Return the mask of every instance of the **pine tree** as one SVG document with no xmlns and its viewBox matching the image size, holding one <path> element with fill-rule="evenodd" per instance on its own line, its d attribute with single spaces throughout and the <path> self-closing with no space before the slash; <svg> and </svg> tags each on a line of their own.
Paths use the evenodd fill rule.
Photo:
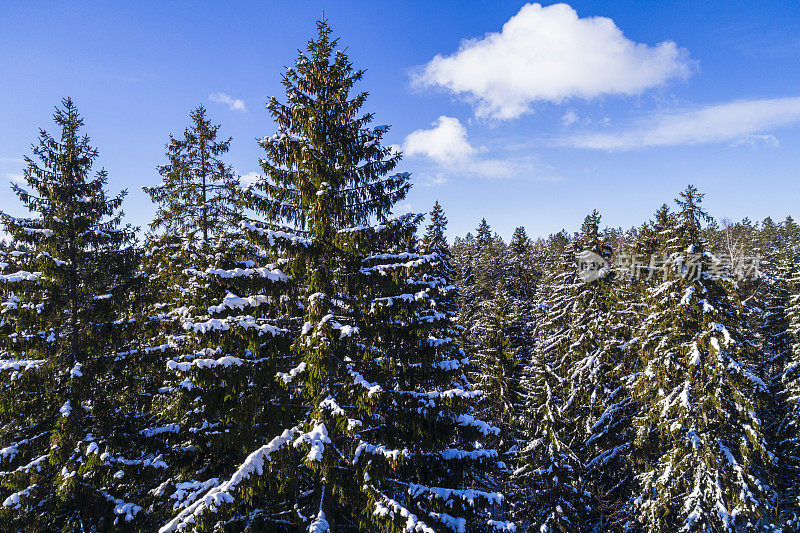
<svg viewBox="0 0 800 533">
<path fill-rule="evenodd" d="M 690 185 L 678 198 L 677 226 L 663 237 L 668 255 L 663 269 L 664 280 L 647 294 L 648 314 L 636 333 L 635 348 L 642 359 L 642 370 L 635 385 L 635 396 L 643 409 L 636 419 L 639 495 L 635 500 L 640 526 L 647 531 L 709 531 L 759 530 L 773 509 L 774 497 L 771 480 L 771 461 L 757 412 L 767 387 L 750 366 L 749 346 L 743 341 L 741 308 L 736 289 L 731 281 L 719 273 L 715 259 L 705 248 L 702 238 L 702 223 L 710 218 L 700 207 L 703 195 Z"/>
<path fill-rule="evenodd" d="M 0 402 L 3 507 L 0 512 L 3 530 L 107 530 L 140 518 L 142 488 L 128 482 L 141 470 L 156 470 L 162 465 L 159 457 L 147 454 L 143 436 L 138 433 L 129 376 L 136 371 L 135 361 L 124 350 L 136 332 L 130 314 L 132 293 L 136 292 L 134 236 L 131 227 L 121 225 L 123 193 L 111 198 L 106 195 L 107 171 L 91 172 L 99 153 L 80 132 L 84 123 L 71 99 L 66 98 L 53 116 L 61 134 L 55 137 L 42 130 L 24 171 L 27 187 L 15 184 L 13 190 L 32 216 L 20 219 L 2 213 L 4 228 L 12 237 L 12 260 L 0 277 L 0 296 L 4 335 L 0 336 Z"/>
<path fill-rule="evenodd" d="M 364 73 L 354 69 L 324 21 L 318 23 L 319 34 L 282 77 L 288 103 L 272 98 L 267 106 L 280 131 L 260 142 L 266 153 L 261 164 L 265 177 L 252 188 L 249 205 L 267 218 L 248 231 L 267 231 L 270 225 L 284 224 L 283 232 L 304 240 L 305 246 L 284 250 L 280 261 L 289 267 L 305 298 L 302 329 L 292 348 L 301 361 L 281 375 L 291 394 L 306 405 L 298 423 L 254 451 L 228 481 L 204 495 L 161 530 L 170 532 L 191 523 L 204 527 L 230 516 L 248 517 L 251 528 L 306 528 L 310 531 L 354 531 L 449 530 L 488 526 L 487 505 L 501 501 L 499 494 L 477 490 L 497 452 L 480 446 L 480 436 L 497 430 L 475 418 L 470 400 L 478 395 L 464 378 L 464 363 L 448 313 L 437 310 L 452 284 L 436 275 L 438 253 L 421 254 L 415 247 L 416 215 L 390 218 L 392 208 L 409 190 L 409 174 L 391 174 L 401 155 L 380 145 L 387 126 L 368 127 L 373 115 L 360 113 L 368 94 L 351 92 Z M 278 515 L 242 500 L 256 491 L 283 495 L 294 507 Z M 508 524 L 490 523 L 500 529 Z"/>
</svg>

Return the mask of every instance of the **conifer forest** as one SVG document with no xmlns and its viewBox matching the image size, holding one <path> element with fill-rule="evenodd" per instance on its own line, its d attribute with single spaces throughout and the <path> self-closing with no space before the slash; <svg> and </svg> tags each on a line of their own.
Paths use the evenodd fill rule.
<svg viewBox="0 0 800 533">
<path fill-rule="evenodd" d="M 432 196 L 429 214 L 393 214 L 411 187 L 411 172 L 369 111 L 368 78 L 323 20 L 316 33 L 281 76 L 285 93 L 270 98 L 265 107 L 276 128 L 260 138 L 260 177 L 245 187 L 226 159 L 231 141 L 202 105 L 188 112 L 185 132 L 164 132 L 166 154 L 152 165 L 161 183 L 145 189 L 156 211 L 150 227 L 135 229 L 124 218 L 125 192 L 112 191 L 75 101 L 63 99 L 25 157 L 24 180 L 11 186 L 27 217 L 14 216 L 2 205 L 0 252 L 0 531 L 290 532 L 800 532 L 800 226 L 790 217 L 717 221 L 704 207 L 704 192 L 689 184 L 654 208 L 653 218 L 627 230 L 604 226 L 599 210 L 587 213 L 578 232 L 535 238 L 538 229 L 518 227 L 507 243 L 476 212 L 477 229 L 448 243 L 446 211 Z"/>
</svg>

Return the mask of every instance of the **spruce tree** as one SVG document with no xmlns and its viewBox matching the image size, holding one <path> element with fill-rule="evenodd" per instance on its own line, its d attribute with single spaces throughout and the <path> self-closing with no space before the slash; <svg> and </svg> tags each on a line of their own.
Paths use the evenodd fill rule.
<svg viewBox="0 0 800 533">
<path fill-rule="evenodd" d="M 521 302 L 529 303 L 534 300 L 538 283 L 541 278 L 542 273 L 537 267 L 534 257 L 534 247 L 523 226 L 516 228 L 508 247 L 509 251 L 510 273 L 512 281 L 512 295 Z"/>
<path fill-rule="evenodd" d="M 647 531 L 721 531 L 760 530 L 771 515 L 774 505 L 770 455 L 757 412 L 766 389 L 765 383 L 752 371 L 749 347 L 743 340 L 741 308 L 735 285 L 718 271 L 715 259 L 706 249 L 702 238 L 703 222 L 710 218 L 700 206 L 703 195 L 690 185 L 676 201 L 679 208 L 676 227 L 664 235 L 668 256 L 663 267 L 663 281 L 647 293 L 648 315 L 636 332 L 635 348 L 642 359 L 642 370 L 635 385 L 635 397 L 642 407 L 636 421 L 639 495 L 634 499 L 639 525 Z"/>
<path fill-rule="evenodd" d="M 532 343 L 530 337 L 530 301 L 524 298 L 527 290 L 511 259 L 519 259 L 527 253 L 528 241 L 517 232 L 516 252 L 512 252 L 492 230 L 484 218 L 476 230 L 477 237 L 468 243 L 470 250 L 460 250 L 469 263 L 470 279 L 463 287 L 462 302 L 459 322 L 467 333 L 461 338 L 461 343 L 473 364 L 472 378 L 483 393 L 478 402 L 480 416 L 500 430 L 499 435 L 492 439 L 492 444 L 502 456 L 501 473 L 495 485 L 498 490 L 508 491 L 511 473 L 516 462 L 522 438 L 521 431 L 526 399 L 522 384 L 524 377 L 524 363 L 530 355 Z"/>
<path fill-rule="evenodd" d="M 143 267 L 149 282 L 150 305 L 144 318 L 148 341 L 139 352 L 151 385 L 147 425 L 141 430 L 159 442 L 168 466 L 158 478 L 146 480 L 152 487 L 154 517 L 163 523 L 192 504 L 207 491 L 216 487 L 261 443 L 263 436 L 275 433 L 295 415 L 274 376 L 283 365 L 299 323 L 299 309 L 292 295 L 291 279 L 277 262 L 277 247 L 297 244 L 283 235 L 246 232 L 235 178 L 221 158 L 231 141 L 216 141 L 219 125 L 211 125 L 202 106 L 191 113 L 193 122 L 180 141 L 172 137 L 167 147 L 168 164 L 158 168 L 163 180 L 158 186 L 145 189 L 158 205 L 158 214 L 151 225 Z"/>
<path fill-rule="evenodd" d="M 283 77 L 287 103 L 271 99 L 268 106 L 279 132 L 262 140 L 264 179 L 255 184 L 248 201 L 266 219 L 247 231 L 267 231 L 278 224 L 306 245 L 282 251 L 281 262 L 289 268 L 304 297 L 303 326 L 292 347 L 300 362 L 278 377 L 306 408 L 296 424 L 252 452 L 232 477 L 187 508 L 161 531 L 172 531 L 194 524 L 203 528 L 231 516 L 248 517 L 251 528 L 305 528 L 310 531 L 381 531 L 471 529 L 475 527 L 509 527 L 505 522 L 490 522 L 485 506 L 502 500 L 501 495 L 478 489 L 497 453 L 481 446 L 481 436 L 497 430 L 475 418 L 470 400 L 478 396 L 464 376 L 464 364 L 449 314 L 438 310 L 438 303 L 452 284 L 436 275 L 439 254 L 415 250 L 416 215 L 390 218 L 392 207 L 409 191 L 408 173 L 391 174 L 401 155 L 381 145 L 387 126 L 369 127 L 373 115 L 361 113 L 368 93 L 351 93 L 364 71 L 354 70 L 346 54 L 338 48 L 327 22 L 318 22 L 318 35 Z M 294 507 L 278 514 L 249 504 L 244 498 L 256 491 L 281 495 Z"/>
<path fill-rule="evenodd" d="M 169 234 L 199 236 L 205 241 L 216 235 L 227 226 L 237 225 L 239 221 L 239 205 L 236 201 L 239 195 L 239 183 L 230 165 L 226 165 L 221 158 L 229 150 L 231 139 L 218 140 L 219 125 L 213 125 L 206 115 L 206 109 L 201 104 L 190 113 L 192 125 L 186 128 L 181 139 L 170 135 L 167 151 L 168 163 L 157 167 L 163 181 L 157 186 L 144 188 L 158 208 L 151 229 L 160 228 Z"/>
<path fill-rule="evenodd" d="M 747 219 L 740 223 L 726 225 L 725 242 L 737 240 L 735 254 L 730 260 L 745 308 L 750 334 L 749 340 L 754 346 L 752 365 L 756 373 L 767 384 L 768 392 L 759 413 L 771 451 L 775 453 L 777 472 L 775 488 L 778 494 L 777 508 L 780 520 L 786 520 L 797 513 L 797 499 L 792 493 L 792 479 L 797 473 L 798 462 L 792 458 L 790 432 L 783 431 L 792 425 L 791 393 L 786 387 L 792 381 L 784 379 L 792 361 L 792 338 L 789 328 L 790 286 L 793 267 L 792 246 L 778 225 L 768 216 L 761 224 L 751 225 Z"/>
<path fill-rule="evenodd" d="M 787 325 L 787 332 L 791 337 L 792 342 L 790 358 L 780 377 L 780 397 L 773 400 L 782 407 L 780 424 L 777 429 L 775 439 L 779 463 L 779 486 L 781 491 L 780 510 L 780 524 L 785 531 L 800 529 L 800 250 L 792 246 L 795 257 L 786 264 L 787 275 L 788 303 L 786 311 Z"/>
<path fill-rule="evenodd" d="M 163 464 L 159 457 L 148 454 L 135 422 L 138 418 L 128 377 L 136 371 L 135 359 L 125 350 L 135 332 L 130 299 L 136 288 L 134 237 L 131 227 L 122 225 L 120 208 L 125 192 L 110 198 L 105 191 L 108 175 L 104 169 L 91 174 L 98 152 L 81 132 L 83 121 L 71 99 L 65 98 L 53 116 L 60 134 L 53 136 L 42 130 L 24 171 L 26 186 L 15 184 L 12 189 L 31 215 L 25 219 L 2 214 L 3 225 L 12 238 L 11 258 L 0 276 L 0 293 L 3 334 L 0 338 L 0 406 L 3 506 L 0 510 L 1 529 L 53 531 L 107 530 L 132 523 L 140 517 L 143 488 L 129 482 L 141 471 L 158 470 Z"/>
<path fill-rule="evenodd" d="M 460 305 L 459 322 L 466 330 L 468 334 L 462 338 L 462 344 L 467 353 L 475 355 L 480 348 L 476 343 L 480 342 L 479 338 L 473 334 L 477 332 L 478 324 L 484 314 L 483 310 L 489 303 L 497 291 L 507 291 L 509 283 L 509 274 L 506 245 L 497 234 L 493 234 L 487 220 L 483 218 L 477 229 L 477 237 L 461 242 L 455 249 L 460 275 Z"/>
<path fill-rule="evenodd" d="M 475 239 L 477 244 L 480 249 L 484 248 L 490 244 L 493 239 L 493 235 L 490 226 L 485 218 L 482 219 L 479 225 L 476 229 L 476 235 Z"/>
<path fill-rule="evenodd" d="M 537 304 L 537 299 L 543 274 L 542 266 L 538 263 L 534 244 L 528 236 L 524 227 L 516 228 L 508 247 L 507 262 L 508 260 L 509 295 L 513 300 L 514 306 L 517 311 L 518 317 L 515 323 L 516 337 L 512 342 L 517 352 L 517 357 L 524 365 L 529 362 L 533 353 L 535 324 L 533 318 L 535 314 L 534 310 Z"/>
<path fill-rule="evenodd" d="M 440 202 L 436 201 L 429 215 L 430 220 L 421 244 L 422 250 L 427 253 L 436 252 L 449 257 L 450 252 L 445 233 L 448 221 Z"/>
<path fill-rule="evenodd" d="M 526 394 L 523 387 L 524 365 L 520 357 L 521 336 L 525 333 L 519 326 L 522 322 L 519 307 L 499 289 L 491 300 L 484 302 L 476 322 L 470 332 L 470 345 L 476 353 L 469 355 L 474 365 L 473 379 L 482 394 L 477 404 L 479 416 L 501 430 L 492 443 L 502 457 L 501 470 L 502 477 L 498 479 L 497 490 L 510 493 L 510 475 L 516 463 L 519 450 L 524 445 L 522 431 L 523 419 L 525 415 Z"/>
<path fill-rule="evenodd" d="M 633 403 L 622 381 L 627 370 L 621 367 L 621 343 L 614 320 L 616 310 L 614 275 L 609 265 L 611 250 L 600 230 L 600 215 L 595 211 L 587 217 L 564 262 L 564 269 L 541 306 L 547 311 L 537 330 L 538 344 L 531 373 L 531 395 L 534 408 L 546 410 L 545 420 L 532 420 L 523 472 L 537 489 L 536 499 L 528 505 L 539 505 L 539 514 L 531 526 L 556 531 L 560 528 L 586 530 L 596 527 L 607 529 L 611 518 L 604 515 L 617 507 L 624 489 L 627 444 L 625 440 Z M 538 472 L 538 476 L 531 476 L 528 471 Z"/>
</svg>

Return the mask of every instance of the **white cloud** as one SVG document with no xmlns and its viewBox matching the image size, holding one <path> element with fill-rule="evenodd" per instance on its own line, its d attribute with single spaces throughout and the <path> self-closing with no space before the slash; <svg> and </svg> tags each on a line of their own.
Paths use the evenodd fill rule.
<svg viewBox="0 0 800 533">
<path fill-rule="evenodd" d="M 476 150 L 468 143 L 466 130 L 457 118 L 444 116 L 440 116 L 433 124 L 434 128 L 416 130 L 407 136 L 404 143 L 403 150 L 408 156 L 423 155 L 441 164 L 451 164 L 463 161 L 473 156 Z"/>
<path fill-rule="evenodd" d="M 247 110 L 245 104 L 245 102 L 241 99 L 234 98 L 227 94 L 220 92 L 212 93 L 209 95 L 209 99 L 217 103 L 228 105 L 231 110 L 246 112 Z"/>
<path fill-rule="evenodd" d="M 495 178 L 529 177 L 540 172 L 538 161 L 529 155 L 504 159 L 496 159 L 484 157 L 485 148 L 477 149 L 469 143 L 466 130 L 456 117 L 441 116 L 432 124 L 432 128 L 416 130 L 407 136 L 402 147 L 404 154 L 411 157 L 421 156 L 431 160 L 437 165 L 438 170 L 434 175 L 423 179 L 424 185 L 437 185 L 445 182 L 448 174 L 466 175 Z M 537 179 L 546 179 L 551 180 L 556 178 L 537 176 Z"/>
<path fill-rule="evenodd" d="M 443 172 L 437 172 L 431 176 L 431 174 L 423 173 L 419 175 L 418 183 L 423 186 L 427 187 L 431 187 L 441 185 L 447 182 L 447 178 Z"/>
<path fill-rule="evenodd" d="M 577 114 L 574 110 L 569 110 L 562 116 L 561 120 L 562 124 L 566 127 L 570 126 L 576 122 L 578 122 L 579 118 Z"/>
<path fill-rule="evenodd" d="M 409 201 L 404 203 L 395 205 L 392 210 L 395 215 L 401 215 L 406 214 L 412 212 L 412 205 Z"/>
<path fill-rule="evenodd" d="M 579 135 L 561 139 L 557 144 L 583 148 L 606 150 L 628 150 L 659 146 L 687 145 L 725 142 L 752 145 L 758 142 L 775 146 L 778 140 L 772 135 L 764 135 L 765 130 L 800 122 L 800 97 L 783 98 L 739 101 L 708 106 L 700 109 L 654 115 L 641 121 L 630 129 L 616 133 Z"/>
<path fill-rule="evenodd" d="M 7 173 L 6 176 L 9 180 L 18 184 L 24 185 L 28 184 L 27 183 L 23 174 L 15 173 Z"/>
<path fill-rule="evenodd" d="M 692 65 L 687 51 L 669 40 L 653 46 L 628 40 L 611 19 L 603 17 L 579 18 L 575 10 L 565 3 L 543 7 L 539 4 L 525 4 L 518 13 L 506 22 L 500 33 L 488 33 L 482 38 L 463 41 L 457 52 L 448 56 L 436 55 L 414 78 L 414 84 L 420 86 L 440 86 L 476 102 L 476 116 L 503 119 L 515 118 L 531 110 L 531 105 L 537 101 L 561 102 L 572 97 L 590 99 L 609 94 L 634 95 L 663 84 L 669 79 L 689 77 Z"/>
<path fill-rule="evenodd" d="M 755 147 L 759 145 L 763 145 L 773 147 L 778 147 L 780 144 L 779 140 L 773 135 L 769 134 L 751 134 L 740 138 L 731 143 L 731 146 L 735 147 L 740 146 L 744 146 Z"/>
</svg>

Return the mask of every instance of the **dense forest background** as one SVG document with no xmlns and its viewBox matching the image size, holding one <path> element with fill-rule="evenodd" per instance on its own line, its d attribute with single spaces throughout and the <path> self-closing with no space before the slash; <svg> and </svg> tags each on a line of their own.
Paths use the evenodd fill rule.
<svg viewBox="0 0 800 533">
<path fill-rule="evenodd" d="M 656 210 L 651 220 L 628 230 L 604 227 L 599 212 L 588 213 L 579 231 L 534 239 L 520 226 L 506 244 L 483 219 L 474 232 L 447 243 L 445 210 L 435 201 L 428 216 L 391 214 L 410 188 L 410 174 L 395 172 L 402 154 L 381 144 L 387 126 L 370 127 L 373 116 L 362 111 L 368 93 L 354 90 L 361 77 L 322 21 L 317 35 L 282 76 L 286 93 L 266 106 L 278 132 L 260 140 L 262 177 L 245 188 L 224 159 L 230 144 L 202 107 L 192 110 L 186 131 L 169 137 L 159 185 L 146 189 L 158 211 L 142 240 L 123 220 L 124 194 L 110 195 L 76 105 L 66 98 L 54 115 L 56 134 L 43 130 L 26 161 L 25 184 L 12 187 L 31 215 L 22 219 L 0 212 L 9 240 L 0 243 L 0 527 L 3 531 L 659 531 L 797 531 L 800 525 L 800 226 L 792 219 L 717 223 L 702 207 L 703 194 L 691 185 Z"/>
</svg>

